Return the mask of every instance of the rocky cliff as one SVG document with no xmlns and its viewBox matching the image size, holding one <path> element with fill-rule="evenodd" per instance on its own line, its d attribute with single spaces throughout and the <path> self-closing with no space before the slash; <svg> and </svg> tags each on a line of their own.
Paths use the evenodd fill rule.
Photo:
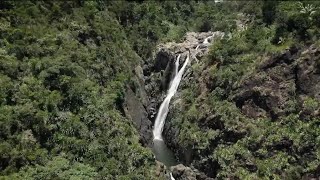
<svg viewBox="0 0 320 180">
<path fill-rule="evenodd" d="M 295 112 L 299 113 L 301 119 L 305 119 L 310 116 L 319 116 L 319 109 L 313 109 L 309 111 L 304 108 L 303 102 L 308 98 L 312 98 L 317 101 L 320 101 L 320 94 L 319 57 L 320 49 L 313 45 L 309 47 L 300 49 L 293 47 L 282 53 L 273 57 L 269 57 L 257 67 L 257 71 L 244 80 L 241 84 L 239 88 L 235 91 L 234 100 L 237 106 L 246 116 L 254 118 L 263 117 L 269 117 L 273 120 L 277 120 L 280 116 L 285 116 L 291 113 Z M 295 100 L 297 107 L 290 107 Z"/>
<path fill-rule="evenodd" d="M 209 73 L 217 74 L 222 65 L 217 64 L 202 66 L 196 71 L 197 66 L 192 66 L 186 74 L 184 82 L 181 86 L 180 93 L 176 96 L 171 108 L 164 133 L 168 144 L 174 151 L 177 157 L 185 164 L 201 171 L 208 177 L 217 177 L 218 173 L 226 169 L 239 166 L 252 173 L 259 173 L 261 168 L 266 165 L 269 159 L 277 160 L 279 154 L 283 153 L 293 158 L 288 165 L 280 167 L 274 164 L 274 169 L 280 169 L 285 167 L 302 167 L 315 160 L 315 150 L 319 144 L 317 139 L 318 133 L 311 129 L 316 127 L 319 120 L 320 101 L 319 96 L 320 68 L 319 46 L 313 45 L 306 47 L 292 47 L 280 53 L 264 55 L 258 63 L 237 82 L 231 86 L 219 85 L 220 78 Z M 302 176 L 296 174 L 292 177 L 316 177 L 320 175 L 317 171 L 305 171 Z M 291 177 L 286 172 L 279 173 L 283 177 Z M 232 174 L 225 174 L 224 177 L 240 177 Z M 228 165 L 221 162 L 221 159 L 231 161 Z M 295 133 L 309 133 L 308 138 L 304 135 Z M 308 128 L 300 128 L 301 124 L 305 124 Z M 190 101 L 190 96 L 195 99 Z M 302 162 L 301 166 L 296 164 Z M 226 156 L 221 158 L 218 156 Z"/>
<path fill-rule="evenodd" d="M 174 68 L 174 63 L 178 55 L 181 54 L 180 62 L 184 60 L 189 52 L 191 56 L 191 62 L 189 66 L 197 65 L 203 56 L 208 53 L 210 44 L 215 40 L 223 37 L 225 33 L 219 32 L 196 33 L 192 32 L 186 34 L 186 35 L 181 43 L 172 43 L 160 44 L 154 58 L 147 60 L 143 66 L 143 74 L 139 71 L 136 70 L 137 78 L 138 82 L 137 87 L 128 87 L 124 104 L 125 113 L 132 118 L 136 126 L 140 133 L 143 144 L 150 144 L 151 137 L 150 132 L 151 128 L 150 123 L 154 123 L 155 117 L 160 105 L 164 98 L 170 82 L 173 76 Z M 178 179 L 184 177 L 192 178 L 201 177 L 206 180 L 206 175 L 195 169 L 181 165 L 172 168 L 173 176 Z M 192 81 L 192 68 L 188 67 L 181 82 L 182 86 L 185 86 Z M 171 130 L 166 127 L 164 134 L 165 141 L 171 144 L 174 139 L 174 134 L 169 133 Z M 177 156 L 178 161 L 184 162 L 188 158 Z M 147 94 L 144 98 L 140 97 L 145 93 Z M 138 89 L 138 92 L 134 92 L 134 89 Z M 180 152 L 179 148 L 174 152 Z M 179 63 L 182 65 L 183 61 Z M 179 95 L 179 89 L 177 94 Z M 172 149 L 175 146 L 171 146 Z"/>
<path fill-rule="evenodd" d="M 132 118 L 141 136 L 141 142 L 146 145 L 150 145 L 152 137 L 152 127 L 159 107 L 164 98 L 174 71 L 174 61 L 180 53 L 182 62 L 189 52 L 192 60 L 184 75 L 177 93 L 171 102 L 170 109 L 163 134 L 167 145 L 174 153 L 178 161 L 184 164 L 172 168 L 173 176 L 177 179 L 208 179 L 216 177 L 227 168 L 220 162 L 222 154 L 232 150 L 232 157 L 239 157 L 234 162 L 249 172 L 258 173 L 264 161 L 270 158 L 278 158 L 279 150 L 294 156 L 294 152 L 299 153 L 295 161 L 307 163 L 314 157 L 314 153 L 308 154 L 307 150 L 315 149 L 317 144 L 296 142 L 292 139 L 296 134 L 281 134 L 290 128 L 287 123 L 291 121 L 295 123 L 312 122 L 319 120 L 319 88 L 320 84 L 319 67 L 319 47 L 315 44 L 305 47 L 294 46 L 277 53 L 262 54 L 255 62 L 248 65 L 247 69 L 232 82 L 222 73 L 229 73 L 226 65 L 218 61 L 212 62 L 207 54 L 211 43 L 224 37 L 224 33 L 218 32 L 196 33 L 187 33 L 181 43 L 172 43 L 160 44 L 154 57 L 144 62 L 142 67 L 138 66 L 135 70 L 135 84 L 127 87 L 125 102 L 125 113 Z M 277 126 L 277 137 L 271 137 L 271 129 L 267 128 L 259 133 L 258 131 L 266 125 Z M 316 176 L 313 171 L 308 171 L 305 176 Z M 239 153 L 234 151 L 240 142 Z M 231 72 L 244 71 L 240 69 L 232 69 Z M 238 177 L 227 174 L 223 177 Z M 266 155 L 258 151 L 269 151 Z M 315 137 L 317 133 L 313 132 L 311 136 Z M 306 130 L 301 128 L 301 132 Z"/>
</svg>

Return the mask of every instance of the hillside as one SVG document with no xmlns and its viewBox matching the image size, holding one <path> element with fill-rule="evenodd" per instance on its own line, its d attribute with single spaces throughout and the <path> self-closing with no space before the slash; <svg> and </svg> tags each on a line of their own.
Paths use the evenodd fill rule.
<svg viewBox="0 0 320 180">
<path fill-rule="evenodd" d="M 139 1 L 135 2 L 115 1 L 0 1 L 0 179 L 168 179 L 170 171 L 175 179 L 308 179 L 320 177 L 320 40 L 320 3 L 316 1 L 289 2 L 271 1 L 224 1 L 219 3 L 195 1 Z M 152 152 L 153 140 L 152 129 L 159 108 L 170 86 L 177 57 L 181 54 L 180 69 L 188 52 L 191 57 L 176 94 L 172 98 L 162 136 L 180 166 L 165 167 Z M 210 40 L 210 46 L 203 41 L 218 32 L 219 36 Z"/>
</svg>

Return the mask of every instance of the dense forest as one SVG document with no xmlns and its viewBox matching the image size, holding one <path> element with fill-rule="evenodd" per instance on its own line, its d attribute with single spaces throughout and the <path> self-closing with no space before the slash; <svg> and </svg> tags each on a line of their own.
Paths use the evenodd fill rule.
<svg viewBox="0 0 320 180">
<path fill-rule="evenodd" d="M 158 44 L 169 42 L 181 42 L 186 32 L 222 31 L 227 35 L 213 44 L 208 54 L 190 68 L 191 75 L 186 76 L 176 100 L 183 105 L 171 107 L 164 133 L 169 146 L 181 162 L 204 173 L 208 178 L 255 179 L 304 179 L 320 177 L 320 3 L 316 1 L 224 1 L 219 3 L 212 1 L 106 1 L 100 0 L 90 1 L 79 0 L 75 1 L 0 1 L 0 179 L 166 179 L 163 174 L 158 175 L 156 160 L 148 144 L 142 140 L 136 126 L 124 108 L 128 87 L 133 88 L 137 95 L 142 87 L 134 68 L 153 62 Z M 181 155 L 185 149 L 192 149 L 193 159 L 186 163 Z M 177 137 L 170 134 L 178 129 Z M 189 80 L 191 76 L 195 81 Z"/>
</svg>

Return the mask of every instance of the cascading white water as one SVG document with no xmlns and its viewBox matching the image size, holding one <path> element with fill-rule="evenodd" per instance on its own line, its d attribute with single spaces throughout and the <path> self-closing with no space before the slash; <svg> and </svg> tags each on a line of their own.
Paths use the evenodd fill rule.
<svg viewBox="0 0 320 180">
<path fill-rule="evenodd" d="M 179 66 L 180 64 L 179 63 L 181 55 L 182 54 L 179 54 L 176 60 L 175 65 L 175 69 L 172 80 L 170 82 L 170 86 L 169 86 L 170 88 L 172 84 L 175 76 L 177 75 L 179 70 Z"/>
<path fill-rule="evenodd" d="M 209 41 L 207 41 L 213 37 L 213 36 L 214 35 L 210 36 L 204 39 L 203 44 L 209 44 Z"/>
<path fill-rule="evenodd" d="M 179 65 L 180 61 L 179 63 L 181 54 L 179 54 L 177 59 L 175 63 L 175 73 L 174 75 L 175 77 L 178 73 L 179 69 Z M 173 81 L 172 80 L 172 82 L 173 82 Z"/>
<path fill-rule="evenodd" d="M 175 158 L 174 155 L 170 149 L 168 149 L 165 143 L 162 138 L 162 133 L 165 122 L 169 109 L 169 104 L 172 97 L 173 97 L 177 90 L 185 70 L 190 58 L 190 50 L 189 53 L 182 67 L 179 72 L 179 63 L 181 55 L 178 56 L 175 63 L 175 69 L 172 80 L 170 83 L 170 86 L 165 99 L 160 106 L 155 122 L 153 132 L 154 137 L 153 144 L 153 151 L 157 160 L 161 162 L 168 167 L 170 167 L 176 165 L 177 163 Z M 215 36 L 217 34 L 213 33 L 213 35 L 206 38 L 203 40 L 202 44 L 198 44 L 195 49 L 196 52 L 192 55 L 191 59 L 194 59 L 198 61 L 195 56 L 199 51 L 199 47 L 200 49 L 207 48 L 209 44 L 210 45 L 212 40 Z M 169 174 L 171 180 L 175 180 L 172 174 L 172 173 Z"/>
<path fill-rule="evenodd" d="M 180 55 L 179 55 L 175 63 L 175 71 L 176 73 L 170 85 L 167 95 L 165 99 L 162 103 L 160 107 L 155 121 L 153 133 L 155 141 L 156 140 L 162 140 L 162 133 L 165 122 L 165 120 L 167 116 L 169 108 L 169 104 L 172 97 L 173 97 L 177 90 L 183 74 L 187 65 L 189 61 L 189 54 L 187 57 L 180 71 L 179 70 L 178 72 Z"/>
</svg>

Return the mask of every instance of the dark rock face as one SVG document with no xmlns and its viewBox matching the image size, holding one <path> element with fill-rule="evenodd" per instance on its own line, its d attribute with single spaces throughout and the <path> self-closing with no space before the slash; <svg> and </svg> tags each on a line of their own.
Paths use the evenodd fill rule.
<svg viewBox="0 0 320 180">
<path fill-rule="evenodd" d="M 162 70 L 165 70 L 166 69 L 169 62 L 173 60 L 174 60 L 175 57 L 174 57 L 173 53 L 172 53 L 166 49 L 161 49 L 157 54 L 155 59 L 154 68 L 154 72 L 158 72 Z"/>
<path fill-rule="evenodd" d="M 122 108 L 126 116 L 133 121 L 134 124 L 140 134 L 141 139 L 141 143 L 144 145 L 151 146 L 152 140 L 152 123 L 153 123 L 158 109 L 161 103 L 165 96 L 164 92 L 166 91 L 169 85 L 172 75 L 174 64 L 175 57 L 173 53 L 167 49 L 161 49 L 156 55 L 155 59 L 147 61 L 143 68 L 141 66 L 137 66 L 134 71 L 135 77 L 133 77 L 134 84 L 128 85 L 126 89 L 124 101 Z"/>
<path fill-rule="evenodd" d="M 305 95 L 315 98 L 320 100 L 319 90 L 320 86 L 319 61 L 320 57 L 319 54 L 320 50 L 312 47 L 303 52 L 302 52 L 296 48 L 292 48 L 286 52 L 275 57 L 272 57 L 261 64 L 258 68 L 258 72 L 254 74 L 250 77 L 243 81 L 234 98 L 234 100 L 243 113 L 249 117 L 255 118 L 267 116 L 274 120 L 281 116 L 288 114 L 296 110 L 288 108 L 290 104 L 296 97 L 300 98 Z"/>
<path fill-rule="evenodd" d="M 134 70 L 134 75 L 136 75 L 132 78 L 132 82 L 126 86 L 126 90 L 124 96 L 124 101 L 122 104 L 122 109 L 124 113 L 127 118 L 132 120 L 135 127 L 138 131 L 140 135 L 140 142 L 145 146 L 151 146 L 152 140 L 152 123 L 149 119 L 148 117 L 148 113 L 146 108 L 149 104 L 150 103 L 144 86 L 145 82 L 144 76 L 143 74 L 143 70 L 140 66 L 136 66 Z"/>
<path fill-rule="evenodd" d="M 145 65 L 144 71 L 147 76 L 145 77 L 146 79 L 146 89 L 152 94 L 148 94 L 152 97 L 159 95 L 163 91 L 167 90 L 171 79 L 173 75 L 175 57 L 174 53 L 173 53 L 167 49 L 160 49 L 156 54 L 154 61 L 149 61 L 149 65 Z"/>
<path fill-rule="evenodd" d="M 168 88 L 169 88 L 169 84 L 172 78 L 173 74 L 175 57 L 174 54 L 167 49 L 160 49 L 160 51 L 158 52 L 154 61 L 148 62 L 151 64 L 146 65 L 144 71 L 144 72 L 149 73 L 149 76 L 145 76 L 145 89 L 147 93 L 150 100 L 150 101 L 146 107 L 147 107 L 148 117 L 153 124 L 154 121 L 159 107 L 161 103 L 165 97 L 165 93 Z"/>
<path fill-rule="evenodd" d="M 152 138 L 151 125 L 151 121 L 149 121 L 147 112 L 145 108 L 141 102 L 136 96 L 135 94 L 130 87 L 128 87 L 125 94 L 125 100 L 123 105 L 124 111 L 127 117 L 132 120 L 136 128 L 139 132 L 140 136 L 140 140 L 143 145 L 151 146 L 150 145 Z"/>
<path fill-rule="evenodd" d="M 157 55 L 162 54 L 163 58 L 161 59 L 156 59 L 156 63 L 155 68 L 155 70 L 157 66 L 157 62 L 166 62 L 166 66 L 164 71 L 163 76 L 161 80 L 161 90 L 167 90 L 169 87 L 170 82 L 173 77 L 174 68 L 174 64 L 175 58 L 173 54 L 169 52 L 164 53 L 163 54 L 164 50 L 161 50 Z"/>
<path fill-rule="evenodd" d="M 174 62 L 175 58 L 174 54 L 167 49 L 161 49 L 156 55 L 155 61 L 149 60 L 141 69 L 141 66 L 137 66 L 134 71 L 135 77 L 133 77 L 134 85 L 128 85 L 126 89 L 124 102 L 122 108 L 126 116 L 133 121 L 135 126 L 140 134 L 142 144 L 149 146 L 151 146 L 152 140 L 152 124 L 156 116 L 157 111 L 161 103 L 165 96 L 164 92 L 166 91 L 169 85 L 171 79 L 174 66 Z"/>
</svg>

